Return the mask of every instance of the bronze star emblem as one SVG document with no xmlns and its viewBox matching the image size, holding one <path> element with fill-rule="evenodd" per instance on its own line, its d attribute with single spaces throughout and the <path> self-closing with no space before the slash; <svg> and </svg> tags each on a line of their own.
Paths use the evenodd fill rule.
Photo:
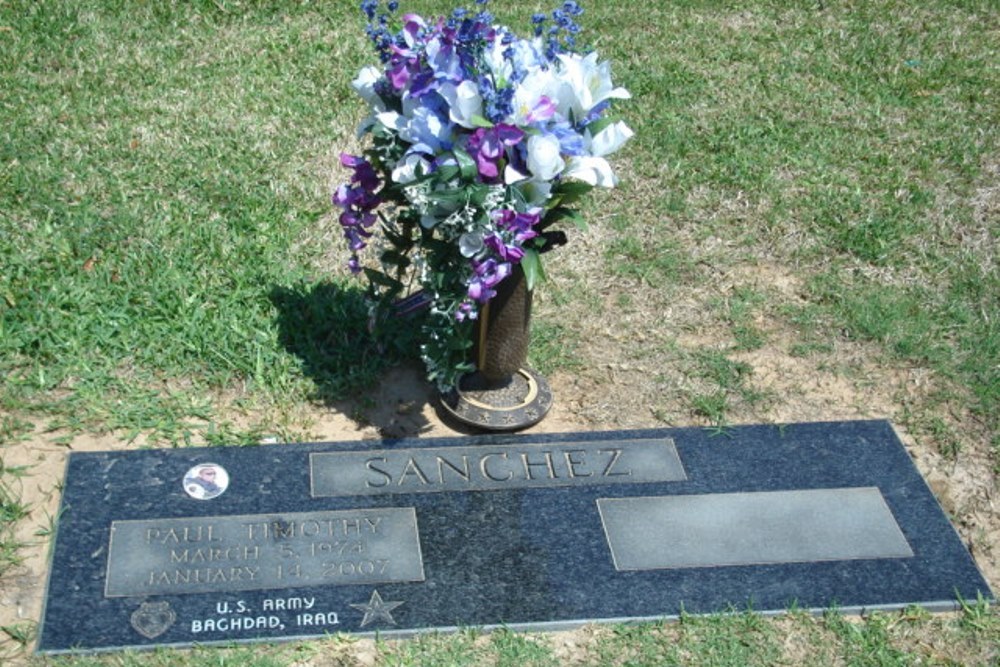
<svg viewBox="0 0 1000 667">
<path fill-rule="evenodd" d="M 365 613 L 361 623 L 362 629 L 373 622 L 380 620 L 392 625 L 396 625 L 396 621 L 392 618 L 391 611 L 405 603 L 402 601 L 384 601 L 376 589 L 374 590 L 368 603 L 350 604 L 350 606 Z"/>
</svg>

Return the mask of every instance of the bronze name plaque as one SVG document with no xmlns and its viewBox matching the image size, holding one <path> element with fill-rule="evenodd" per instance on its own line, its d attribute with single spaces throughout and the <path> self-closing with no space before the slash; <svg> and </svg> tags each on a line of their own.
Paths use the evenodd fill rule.
<svg viewBox="0 0 1000 667">
<path fill-rule="evenodd" d="M 105 591 L 105 597 L 115 597 L 258 590 L 312 586 L 424 581 L 424 571 L 414 508 L 388 508 L 195 518 L 112 521 Z"/>
<path fill-rule="evenodd" d="M 655 438 L 623 441 L 550 442 L 541 444 L 481 445 L 458 447 L 312 453 L 310 457 L 312 497 L 352 496 L 430 492 L 502 490 L 559 486 L 617 484 L 683 481 L 686 475 L 672 438 Z"/>
</svg>

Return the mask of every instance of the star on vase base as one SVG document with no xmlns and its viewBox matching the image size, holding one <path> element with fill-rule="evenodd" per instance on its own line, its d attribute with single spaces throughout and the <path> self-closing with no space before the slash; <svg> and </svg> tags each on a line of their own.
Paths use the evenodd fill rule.
<svg viewBox="0 0 1000 667">
<path fill-rule="evenodd" d="M 350 604 L 350 606 L 364 613 L 364 616 L 361 622 L 360 627 L 364 628 L 371 623 L 378 621 L 383 621 L 391 625 L 396 625 L 396 622 L 392 616 L 391 612 L 405 602 L 401 601 L 384 601 L 376 589 L 367 603 Z"/>
</svg>

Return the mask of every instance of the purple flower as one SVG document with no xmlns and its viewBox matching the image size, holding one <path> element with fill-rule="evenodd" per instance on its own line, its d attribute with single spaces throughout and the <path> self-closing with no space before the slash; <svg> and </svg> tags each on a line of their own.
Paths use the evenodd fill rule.
<svg viewBox="0 0 1000 667">
<path fill-rule="evenodd" d="M 419 55 L 408 49 L 404 49 L 396 45 L 391 45 L 390 68 L 386 71 L 387 76 L 394 88 L 398 91 L 405 89 L 408 81 L 419 72 Z"/>
<path fill-rule="evenodd" d="M 498 255 L 503 260 L 509 262 L 516 263 L 520 262 L 524 255 L 524 250 L 516 244 L 506 244 L 501 236 L 497 234 L 492 234 L 484 238 L 484 244 Z"/>
<path fill-rule="evenodd" d="M 355 171 L 350 182 L 358 184 L 367 191 L 374 191 L 380 184 L 380 180 L 377 173 L 370 163 L 360 156 L 353 156 L 342 152 L 340 159 L 342 165 Z"/>
<path fill-rule="evenodd" d="M 347 265 L 354 274 L 361 270 L 356 253 L 367 245 L 367 240 L 373 234 L 369 229 L 377 219 L 374 210 L 382 202 L 375 190 L 380 186 L 381 182 L 373 167 L 364 158 L 342 153 L 340 160 L 342 165 L 354 171 L 349 183 L 341 184 L 334 193 L 332 197 L 333 204 L 343 209 L 339 217 L 345 238 L 352 253 Z"/>
<path fill-rule="evenodd" d="M 537 232 L 533 228 L 541 219 L 541 208 L 534 208 L 526 212 L 518 212 L 508 209 L 504 209 L 494 212 L 494 219 L 500 229 L 513 232 L 514 240 L 519 244 L 538 236 Z"/>
<path fill-rule="evenodd" d="M 557 104 L 547 96 L 541 96 L 537 104 L 529 113 L 526 120 L 529 124 L 533 124 L 539 122 L 551 119 L 555 114 L 557 110 Z"/>
<path fill-rule="evenodd" d="M 498 262 L 492 257 L 482 261 L 472 260 L 474 274 L 469 280 L 467 293 L 469 298 L 483 304 L 497 294 L 494 288 L 497 284 L 510 275 L 512 271 L 512 265 L 507 262 Z"/>
<path fill-rule="evenodd" d="M 507 149 L 513 147 L 524 139 L 524 132 L 515 126 L 502 124 L 489 128 L 479 128 L 472 134 L 467 143 L 467 151 L 474 157 L 481 180 L 485 183 L 498 183 L 501 179 L 501 164 Z"/>
<path fill-rule="evenodd" d="M 456 321 L 461 322 L 465 321 L 466 319 L 475 320 L 478 316 L 478 311 L 472 301 L 464 300 L 459 306 L 455 313 L 455 317 Z"/>
</svg>

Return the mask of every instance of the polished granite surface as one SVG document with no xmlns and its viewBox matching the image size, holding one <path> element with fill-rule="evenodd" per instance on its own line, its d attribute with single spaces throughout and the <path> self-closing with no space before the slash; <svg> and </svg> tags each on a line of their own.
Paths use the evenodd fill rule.
<svg viewBox="0 0 1000 667">
<path fill-rule="evenodd" d="M 733 427 L 722 433 L 699 428 L 302 444 L 70 454 L 39 649 L 44 652 L 235 642 L 321 635 L 338 632 L 390 635 L 468 626 L 552 629 L 592 622 L 649 619 L 732 610 L 900 608 L 912 604 L 948 610 L 961 598 L 993 595 L 887 421 L 862 421 Z"/>
</svg>

